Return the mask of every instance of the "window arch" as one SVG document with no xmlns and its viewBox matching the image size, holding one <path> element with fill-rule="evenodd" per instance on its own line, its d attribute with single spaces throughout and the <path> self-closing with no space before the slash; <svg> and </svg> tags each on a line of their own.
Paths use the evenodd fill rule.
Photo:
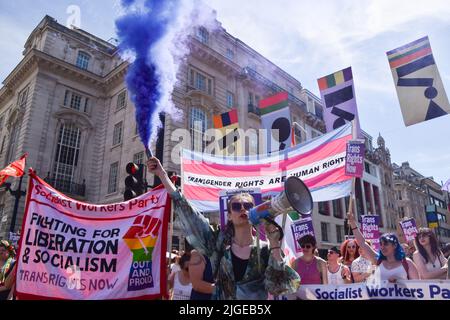
<svg viewBox="0 0 450 320">
<path fill-rule="evenodd" d="M 78 54 L 76 64 L 76 66 L 80 68 L 80 69 L 87 70 L 89 65 L 89 61 L 90 61 L 91 57 L 90 55 L 83 51 L 79 51 Z"/>
<path fill-rule="evenodd" d="M 196 108 L 192 108 L 190 114 L 190 125 L 189 125 L 191 137 L 191 149 L 195 151 L 203 152 L 206 145 L 206 143 L 203 138 L 207 128 L 207 117 L 206 113 L 202 109 Z"/>
</svg>

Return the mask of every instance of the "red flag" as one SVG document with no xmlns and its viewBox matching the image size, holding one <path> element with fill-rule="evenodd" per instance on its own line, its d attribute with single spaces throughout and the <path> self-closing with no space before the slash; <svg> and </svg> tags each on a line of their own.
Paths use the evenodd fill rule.
<svg viewBox="0 0 450 320">
<path fill-rule="evenodd" d="M 13 162 L 7 166 L 7 167 L 0 171 L 0 185 L 1 185 L 6 181 L 8 177 L 20 177 L 24 174 L 25 166 L 25 160 L 28 154 L 26 153 L 19 159 Z"/>
</svg>

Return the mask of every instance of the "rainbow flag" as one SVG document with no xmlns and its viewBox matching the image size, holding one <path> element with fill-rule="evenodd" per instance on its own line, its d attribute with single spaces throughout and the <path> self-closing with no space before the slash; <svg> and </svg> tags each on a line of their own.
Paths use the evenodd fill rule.
<svg viewBox="0 0 450 320">
<path fill-rule="evenodd" d="M 261 116 L 277 111 L 284 108 L 288 106 L 288 92 L 281 92 L 277 94 L 262 100 L 260 100 L 259 105 Z"/>
<path fill-rule="evenodd" d="M 353 80 L 351 67 L 347 68 L 339 71 L 329 75 L 323 77 L 319 79 L 318 78 L 318 83 L 320 91 L 331 88 L 335 86 L 351 80 Z"/>
<path fill-rule="evenodd" d="M 214 128 L 218 129 L 232 125 L 238 123 L 238 118 L 237 109 L 232 109 L 231 111 L 223 113 L 219 115 L 214 115 L 213 118 L 213 122 Z"/>
<path fill-rule="evenodd" d="M 431 55 L 432 53 L 431 47 L 427 36 L 422 38 L 408 44 L 393 50 L 387 52 L 388 60 L 391 68 L 396 68 L 402 65 L 404 65 L 412 61 L 428 55 Z"/>
</svg>

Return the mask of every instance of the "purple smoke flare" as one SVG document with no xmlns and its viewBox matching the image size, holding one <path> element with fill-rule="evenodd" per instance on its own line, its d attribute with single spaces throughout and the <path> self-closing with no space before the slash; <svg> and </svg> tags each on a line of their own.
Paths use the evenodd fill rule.
<svg viewBox="0 0 450 320">
<path fill-rule="evenodd" d="M 138 8 L 141 1 L 131 0 L 120 0 L 127 13 L 116 21 L 117 33 L 120 40 L 119 50 L 123 53 L 130 53 L 135 57 L 129 68 L 126 79 L 128 89 L 136 109 L 136 120 L 140 138 L 148 151 L 150 144 L 157 134 L 157 130 L 161 123 L 159 117 L 159 112 L 164 112 L 170 116 L 172 120 L 178 120 L 181 116 L 173 104 L 172 99 L 172 92 L 175 85 L 180 64 L 189 52 L 188 48 L 189 34 L 193 34 L 196 27 L 200 25 L 205 26 L 211 30 L 215 27 L 215 13 L 199 1 L 163 0 L 145 0 L 143 8 Z"/>
<path fill-rule="evenodd" d="M 118 35 L 121 42 L 119 47 L 122 51 L 131 50 L 136 55 L 136 59 L 131 65 L 126 78 L 127 85 L 136 109 L 136 120 L 140 138 L 145 146 L 149 148 L 152 125 L 157 109 L 157 104 L 162 94 L 159 89 L 159 77 L 156 71 L 157 68 L 150 55 L 152 47 L 163 37 L 168 27 L 170 21 L 165 14 L 171 5 L 177 5 L 178 1 L 157 0 L 155 1 L 146 1 L 145 6 L 148 12 L 132 12 L 122 17 L 116 21 L 116 26 L 118 30 Z M 128 7 L 134 3 L 134 0 L 122 0 L 122 5 Z"/>
</svg>

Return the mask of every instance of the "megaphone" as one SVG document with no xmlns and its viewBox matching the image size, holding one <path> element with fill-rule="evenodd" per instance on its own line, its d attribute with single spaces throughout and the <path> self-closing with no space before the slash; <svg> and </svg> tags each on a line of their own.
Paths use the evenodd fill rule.
<svg viewBox="0 0 450 320">
<path fill-rule="evenodd" d="M 251 224 L 258 225 L 262 219 L 273 221 L 274 218 L 278 215 L 294 210 L 303 216 L 307 216 L 310 215 L 313 209 L 313 200 L 310 192 L 307 186 L 298 178 L 294 176 L 290 176 L 285 180 L 284 189 L 281 193 L 271 199 L 249 210 L 249 220 Z"/>
</svg>

